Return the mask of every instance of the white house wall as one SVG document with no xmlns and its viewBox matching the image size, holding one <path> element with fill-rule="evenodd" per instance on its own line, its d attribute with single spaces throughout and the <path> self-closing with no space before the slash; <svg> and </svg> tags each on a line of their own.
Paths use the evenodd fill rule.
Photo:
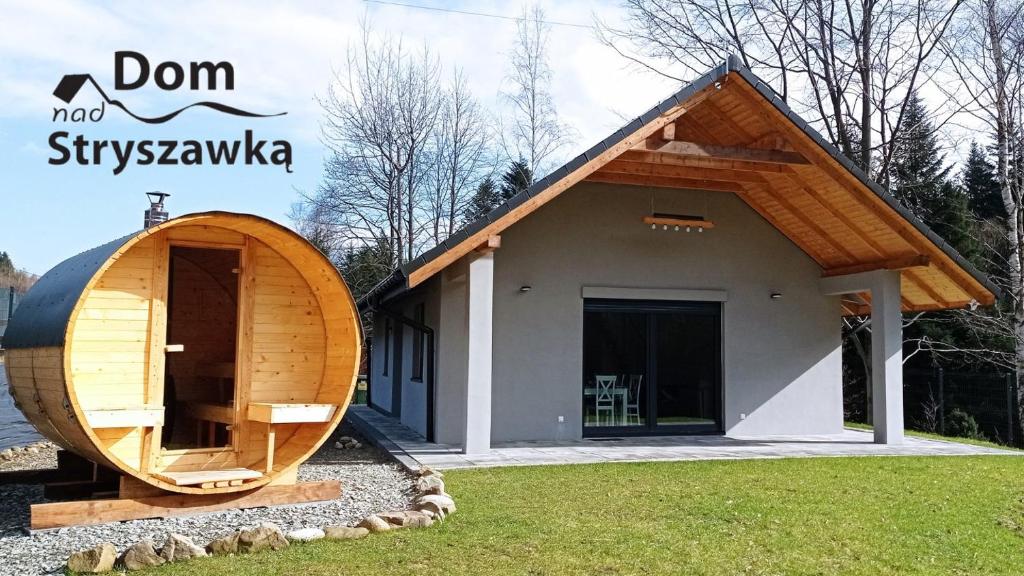
<svg viewBox="0 0 1024 576">
<path fill-rule="evenodd" d="M 842 426 L 840 311 L 838 298 L 821 296 L 818 285 L 821 272 L 817 264 L 735 195 L 582 183 L 502 233 L 502 246 L 495 254 L 494 332 L 492 441 L 580 438 L 582 431 L 582 358 L 583 286 L 726 291 L 727 301 L 723 303 L 724 423 L 727 434 L 748 435 L 838 433 Z M 652 230 L 640 220 L 651 211 L 652 193 L 656 212 L 704 215 L 717 226 L 702 233 Z M 770 299 L 771 292 L 781 292 L 782 298 Z"/>
<path fill-rule="evenodd" d="M 653 189 L 586 183 L 573 188 L 502 233 L 501 248 L 495 252 L 493 326 L 492 441 L 580 439 L 582 432 L 582 333 L 584 288 L 650 288 L 722 297 L 723 346 L 724 428 L 730 435 L 815 434 L 839 433 L 842 427 L 840 312 L 838 298 L 820 295 L 820 270 L 813 261 L 734 194 Z M 437 331 L 437 368 L 436 441 L 461 445 L 465 428 L 467 346 L 465 261 L 460 261 L 432 278 L 417 294 L 402 298 L 401 307 L 410 317 L 415 300 L 427 298 L 428 322 Z M 702 215 L 715 222 L 715 228 L 701 233 L 652 230 L 640 220 L 651 212 L 652 194 L 656 212 Z M 403 421 L 411 422 L 414 398 L 403 394 Z M 406 341 L 404 379 L 410 374 L 411 341 Z M 373 398 L 378 405 L 391 393 L 374 387 Z M 374 363 L 378 361 L 380 345 L 375 343 Z M 375 381 L 382 381 L 379 367 L 375 365 Z"/>
</svg>

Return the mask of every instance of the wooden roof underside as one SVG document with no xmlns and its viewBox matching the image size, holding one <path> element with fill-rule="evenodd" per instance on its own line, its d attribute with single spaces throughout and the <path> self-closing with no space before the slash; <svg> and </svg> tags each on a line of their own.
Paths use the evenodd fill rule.
<svg viewBox="0 0 1024 576">
<path fill-rule="evenodd" d="M 606 150 L 544 190 L 489 223 L 452 249 L 410 273 L 409 286 L 415 286 L 486 239 L 511 225 L 579 181 L 711 191 L 736 194 L 821 266 L 823 277 L 881 269 L 901 269 L 903 310 L 918 311 L 964 307 L 975 301 L 985 306 L 994 302 L 994 293 L 835 159 L 735 71 L 729 73 Z M 864 314 L 870 310 L 870 294 L 864 293 L 843 298 L 844 314 Z"/>
</svg>

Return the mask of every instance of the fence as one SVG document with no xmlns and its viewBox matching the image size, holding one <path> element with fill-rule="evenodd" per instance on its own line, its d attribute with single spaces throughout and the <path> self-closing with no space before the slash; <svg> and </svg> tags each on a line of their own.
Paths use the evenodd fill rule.
<svg viewBox="0 0 1024 576">
<path fill-rule="evenodd" d="M 907 427 L 949 435 L 965 435 L 965 425 L 969 430 L 971 418 L 977 425 L 978 431 L 988 439 L 1005 444 L 1020 446 L 1022 442 L 1017 414 L 1016 379 L 1014 373 L 970 373 L 946 371 L 940 367 L 933 370 L 916 370 L 908 369 L 904 371 L 904 410 Z"/>
<path fill-rule="evenodd" d="M 3 338 L 8 322 L 13 315 L 14 311 L 24 294 L 13 287 L 0 287 L 0 349 L 3 349 Z"/>
</svg>

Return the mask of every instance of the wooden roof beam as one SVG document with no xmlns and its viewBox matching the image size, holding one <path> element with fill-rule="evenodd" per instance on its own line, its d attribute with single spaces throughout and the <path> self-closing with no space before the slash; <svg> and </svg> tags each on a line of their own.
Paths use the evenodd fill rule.
<svg viewBox="0 0 1024 576">
<path fill-rule="evenodd" d="M 649 139 L 638 144 L 634 149 L 642 151 L 668 153 L 686 157 L 712 158 L 722 160 L 736 160 L 761 162 L 773 164 L 792 165 L 806 165 L 811 163 L 799 153 L 785 150 L 772 150 L 715 145 L 675 140 Z"/>
<path fill-rule="evenodd" d="M 617 160 L 674 166 L 715 169 L 738 170 L 753 172 L 782 173 L 791 169 L 787 165 L 763 162 L 739 160 L 726 160 L 708 157 L 687 156 L 662 152 L 653 152 L 638 150 L 629 150 L 619 156 Z"/>
<path fill-rule="evenodd" d="M 492 235 L 487 237 L 486 241 L 477 246 L 474 250 L 475 252 L 484 254 L 496 251 L 501 245 L 501 235 Z"/>
<path fill-rule="evenodd" d="M 692 179 L 702 179 L 726 182 L 739 182 L 766 183 L 765 178 L 753 171 L 736 170 L 725 168 L 714 168 L 657 164 L 620 159 L 616 159 L 600 169 L 602 172 L 626 174 L 659 176 Z"/>
<path fill-rule="evenodd" d="M 670 188 L 714 191 L 723 192 L 742 193 L 743 189 L 737 183 L 695 178 L 681 178 L 653 175 L 618 173 L 600 170 L 589 175 L 585 180 L 591 182 Z"/>
<path fill-rule="evenodd" d="M 930 257 L 926 255 L 913 255 L 904 257 L 855 264 L 847 266 L 831 268 L 824 271 L 821 277 L 832 277 L 871 271 L 878 270 L 902 270 L 919 267 L 927 267 L 931 261 Z"/>
</svg>

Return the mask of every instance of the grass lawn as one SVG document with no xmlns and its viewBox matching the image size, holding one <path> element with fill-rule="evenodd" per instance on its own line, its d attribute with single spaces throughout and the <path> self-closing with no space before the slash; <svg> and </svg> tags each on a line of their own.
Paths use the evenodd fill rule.
<svg viewBox="0 0 1024 576">
<path fill-rule="evenodd" d="M 1019 574 L 1024 563 L 1024 458 L 1001 456 L 971 457 L 877 457 L 613 464 L 481 469 L 449 472 L 445 478 L 460 510 L 442 524 L 428 529 L 408 529 L 355 541 L 294 545 L 285 551 L 242 557 L 202 559 L 152 570 L 146 574 L 188 576 L 290 574 L 302 575 L 459 574 L 545 575 L 688 574 Z"/>
</svg>

